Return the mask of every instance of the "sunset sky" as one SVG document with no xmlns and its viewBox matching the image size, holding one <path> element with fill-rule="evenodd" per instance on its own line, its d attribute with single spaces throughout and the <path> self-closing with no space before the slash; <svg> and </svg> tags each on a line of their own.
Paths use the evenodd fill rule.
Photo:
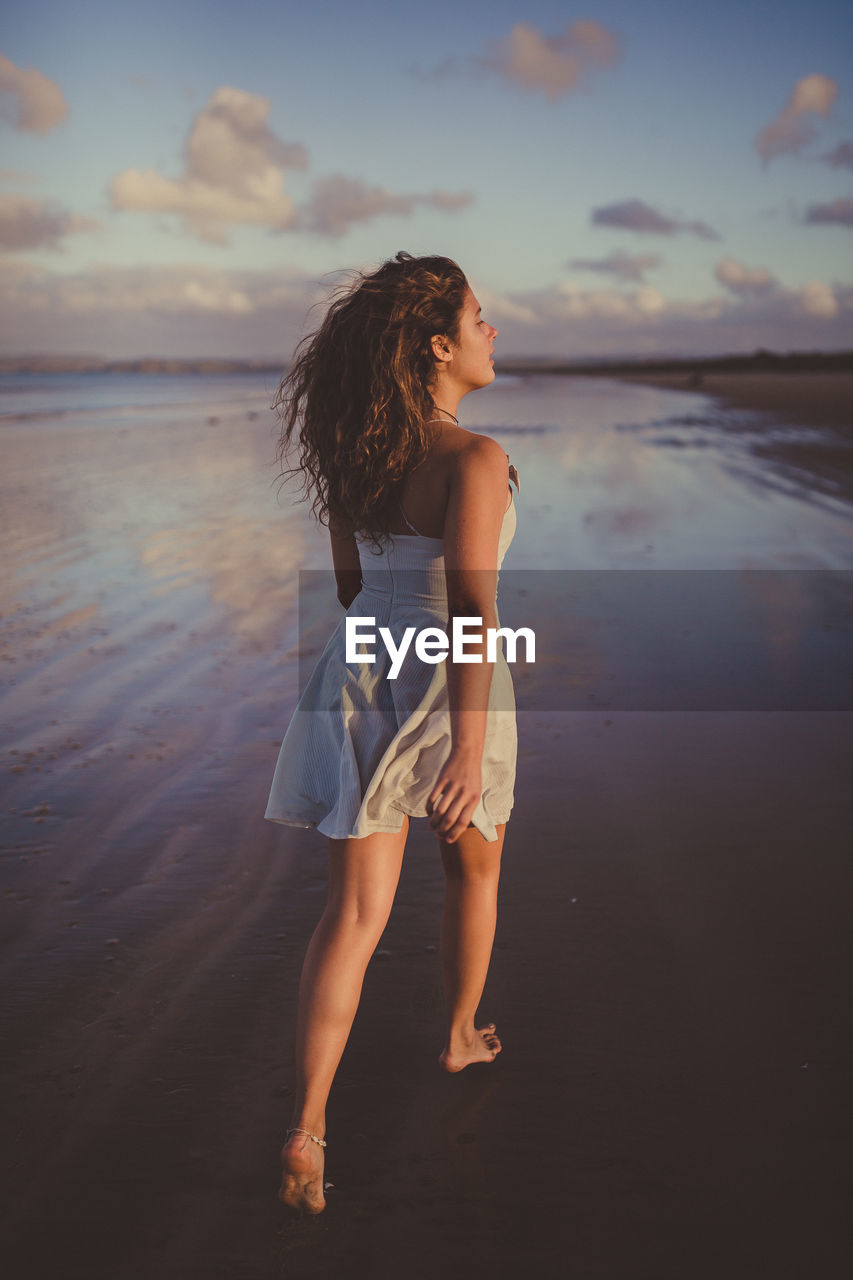
<svg viewBox="0 0 853 1280">
<path fill-rule="evenodd" d="M 0 272 L 0 340 L 5 353 L 287 358 L 312 302 L 325 296 L 339 269 L 371 267 L 401 248 L 456 257 L 470 278 L 487 317 L 499 328 L 497 353 L 585 357 L 853 347 L 853 5 L 839 3 L 610 2 L 593 4 L 364 0 L 357 4 L 202 0 L 126 4 L 118 0 L 9 0 L 0 52 Z"/>
</svg>

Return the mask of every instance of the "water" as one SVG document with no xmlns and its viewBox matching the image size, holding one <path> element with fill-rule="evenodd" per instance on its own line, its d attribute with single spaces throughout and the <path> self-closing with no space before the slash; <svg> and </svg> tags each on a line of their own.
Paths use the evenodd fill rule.
<svg viewBox="0 0 853 1280">
<path fill-rule="evenodd" d="M 774 441 L 789 441 L 799 430 L 776 423 L 767 415 L 721 408 L 700 393 L 667 391 L 605 379 L 530 376 L 498 378 L 492 388 L 469 396 L 461 405 L 463 426 L 494 435 L 509 453 L 520 473 L 519 528 L 506 565 L 516 568 L 842 568 L 850 566 L 850 505 L 814 478 L 795 473 L 773 456 Z M 313 568 L 329 564 L 327 534 L 313 526 L 290 488 L 276 502 L 273 460 L 277 422 L 270 408 L 279 380 L 274 373 L 208 376 L 83 373 L 0 376 L 0 438 L 3 442 L 8 484 L 25 484 L 47 520 L 40 497 L 58 485 L 65 519 L 73 526 L 110 534 L 111 554 L 123 544 L 137 571 L 139 545 L 121 534 L 146 532 L 145 573 L 161 584 L 171 538 L 186 545 L 209 534 L 210 504 L 219 507 L 218 531 L 224 536 L 229 512 L 251 516 L 279 549 L 283 539 Z M 35 432 L 45 446 L 35 474 L 20 449 Z M 118 474 L 104 454 L 119 445 Z M 263 546 L 253 550 L 272 569 Z"/>
<path fill-rule="evenodd" d="M 213 704 L 225 681 L 239 681 L 248 705 L 270 687 L 296 694 L 299 646 L 307 631 L 297 609 L 299 570 L 326 570 L 331 581 L 319 600 L 314 635 L 326 637 L 338 618 L 327 530 L 316 525 L 294 486 L 277 484 L 276 375 L 176 376 L 80 374 L 0 378 L 0 431 L 5 544 L 0 574 L 5 710 L 14 733 L 37 727 L 48 704 L 59 721 L 88 725 L 96 738 L 110 702 L 186 708 Z M 784 640 L 783 683 L 766 688 L 759 705 L 790 706 L 794 676 L 798 697 L 826 706 L 826 693 L 796 674 L 823 665 L 832 688 L 847 642 L 843 600 L 849 584 L 829 580 L 851 566 L 850 505 L 773 460 L 773 442 L 793 431 L 759 414 L 724 410 L 703 395 L 599 379 L 527 376 L 503 379 L 461 402 L 463 426 L 498 438 L 519 472 L 518 527 L 501 572 L 502 615 L 509 626 L 527 625 L 530 606 L 553 642 L 516 681 L 518 695 L 543 707 L 671 705 L 675 664 L 701 687 L 685 686 L 674 706 L 744 706 L 775 666 Z M 650 570 L 797 570 L 772 580 L 755 572 L 724 590 L 708 575 L 697 586 Z M 678 633 L 705 645 L 673 653 L 666 615 L 704 617 Z M 710 653 L 724 666 L 712 697 Z M 597 582 L 577 571 L 611 571 Z M 646 621 L 665 628 L 651 636 Z"/>
<path fill-rule="evenodd" d="M 75 373 L 29 373 L 0 375 L 0 425 L 15 421 L 85 420 L 94 423 L 126 418 L 143 419 L 152 413 L 165 412 L 181 417 L 249 406 L 261 410 L 269 408 L 279 379 L 272 373 L 259 374 L 185 375 L 91 372 Z"/>
</svg>

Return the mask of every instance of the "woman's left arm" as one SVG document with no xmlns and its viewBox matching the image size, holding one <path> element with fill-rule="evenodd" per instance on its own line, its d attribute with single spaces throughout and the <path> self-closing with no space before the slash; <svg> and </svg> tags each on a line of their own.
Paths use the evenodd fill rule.
<svg viewBox="0 0 853 1280">
<path fill-rule="evenodd" d="M 329 527 L 334 569 L 337 586 L 337 598 L 344 608 L 348 609 L 362 588 L 361 569 L 356 541 L 353 532 L 340 522 L 331 517 Z"/>
</svg>

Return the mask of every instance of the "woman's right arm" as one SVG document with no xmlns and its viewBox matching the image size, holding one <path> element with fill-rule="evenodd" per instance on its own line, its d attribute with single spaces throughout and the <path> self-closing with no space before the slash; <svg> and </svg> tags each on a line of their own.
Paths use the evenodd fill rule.
<svg viewBox="0 0 853 1280">
<path fill-rule="evenodd" d="M 485 631 L 498 623 L 495 607 L 498 545 L 508 494 L 508 466 L 506 454 L 498 443 L 487 437 L 475 437 L 455 458 L 450 481 L 444 536 L 444 554 L 450 628 L 454 617 L 480 618 L 482 625 L 469 627 L 469 632 L 482 632 L 482 643 L 466 643 L 466 654 L 483 658 L 481 662 L 454 662 L 450 653 L 446 661 L 451 727 L 451 751 L 427 801 L 431 826 L 442 839 L 452 843 L 468 826 L 482 794 L 482 757 L 485 740 L 489 693 L 494 666 L 486 661 Z"/>
</svg>

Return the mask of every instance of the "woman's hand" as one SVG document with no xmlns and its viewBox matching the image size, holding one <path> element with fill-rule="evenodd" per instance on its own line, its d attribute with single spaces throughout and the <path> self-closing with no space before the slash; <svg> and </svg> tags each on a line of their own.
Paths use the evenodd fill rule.
<svg viewBox="0 0 853 1280">
<path fill-rule="evenodd" d="M 466 830 L 482 795 L 482 751 L 455 747 L 450 753 L 432 791 L 426 801 L 431 826 L 439 838 L 451 844 Z"/>
</svg>

